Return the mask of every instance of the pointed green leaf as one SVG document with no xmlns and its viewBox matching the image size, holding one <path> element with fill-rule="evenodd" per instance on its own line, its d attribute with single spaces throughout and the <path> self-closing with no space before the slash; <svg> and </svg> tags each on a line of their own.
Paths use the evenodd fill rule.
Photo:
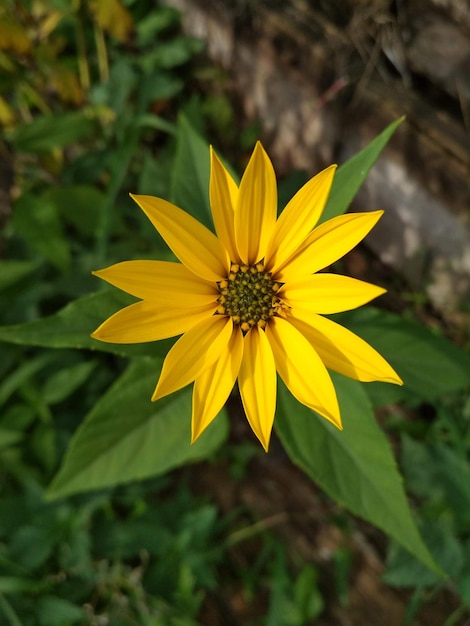
<svg viewBox="0 0 470 626">
<path fill-rule="evenodd" d="M 275 423 L 277 431 L 292 461 L 298 465 L 333 498 L 352 512 L 377 526 L 396 540 L 417 558 L 434 571 L 438 569 L 422 540 L 413 519 L 404 491 L 401 477 L 397 469 L 388 441 L 376 423 L 370 403 L 361 385 L 355 381 L 335 375 L 334 380 L 343 417 L 344 430 L 340 431 L 327 421 L 294 400 L 283 385 L 279 391 L 279 405 Z"/>
<path fill-rule="evenodd" d="M 361 186 L 369 172 L 398 126 L 404 120 L 404 116 L 391 124 L 362 150 L 338 168 L 334 178 L 333 184 L 327 204 L 320 221 L 323 222 L 345 212 Z M 370 207 L 375 209 L 378 207 Z"/>
<path fill-rule="evenodd" d="M 186 211 L 205 224 L 210 226 L 209 183 L 210 171 L 209 148 L 208 144 L 193 128 L 185 116 L 180 115 L 178 122 L 177 147 L 172 172 L 170 195 L 169 200 Z"/>
<path fill-rule="evenodd" d="M 123 375 L 98 402 L 88 415 L 71 442 L 62 466 L 49 488 L 48 497 L 55 498 L 92 489 L 103 488 L 164 473 L 184 464 L 205 458 L 220 446 L 227 436 L 227 421 L 224 414 L 220 415 L 195 444 L 190 445 L 191 405 L 191 389 L 187 388 L 155 403 L 150 401 L 162 363 L 162 359 L 138 359 L 131 364 Z"/>
<path fill-rule="evenodd" d="M 134 345 L 126 345 L 106 343 L 91 338 L 90 334 L 108 317 L 121 308 L 135 301 L 135 299 L 117 290 L 106 290 L 83 297 L 70 303 L 54 315 L 22 324 L 0 327 L 0 341 L 23 345 L 31 345 L 52 348 L 63 348 L 88 349 L 112 353 L 120 355 L 135 356 L 145 355 L 152 356 L 166 353 L 171 342 L 167 341 L 156 342 Z"/>
</svg>

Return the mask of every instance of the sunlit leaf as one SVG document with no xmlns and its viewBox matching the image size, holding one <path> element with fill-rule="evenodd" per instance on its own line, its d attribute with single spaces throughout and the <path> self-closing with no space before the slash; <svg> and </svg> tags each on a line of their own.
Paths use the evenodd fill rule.
<svg viewBox="0 0 470 626">
<path fill-rule="evenodd" d="M 50 68 L 50 81 L 55 90 L 62 101 L 78 105 L 82 104 L 84 99 L 84 93 L 77 74 L 74 70 L 62 64 L 56 63 Z"/>
<path fill-rule="evenodd" d="M 227 434 L 227 422 L 222 413 L 195 443 L 190 445 L 191 411 L 191 389 L 187 388 L 155 403 L 150 400 L 162 363 L 161 359 L 140 359 L 133 362 L 122 376 L 100 400 L 90 412 L 72 440 L 60 471 L 49 488 L 48 497 L 54 498 L 82 491 L 107 487 L 164 473 L 183 464 L 205 458 L 220 446 Z"/>
<path fill-rule="evenodd" d="M 47 7 L 44 12 L 41 23 L 39 25 L 39 34 L 42 40 L 49 37 L 51 33 L 55 30 L 63 18 L 66 14 L 66 11 L 51 10 L 51 7 Z M 36 3 L 36 9 L 38 6 Z"/>
<path fill-rule="evenodd" d="M 0 49 L 9 51 L 20 55 L 28 53 L 31 48 L 32 42 L 25 27 L 12 13 L 9 13 L 6 8 L 0 11 Z"/>
<path fill-rule="evenodd" d="M 108 317 L 121 308 L 135 301 L 132 297 L 117 290 L 101 291 L 76 300 L 53 315 L 22 324 L 0 327 L 0 341 L 16 344 L 39 346 L 51 348 L 65 348 L 88 349 L 114 353 L 114 354 L 132 356 L 145 355 L 154 356 L 166 353 L 170 342 L 165 341 L 134 345 L 112 344 L 95 340 L 90 337 L 90 333 L 94 330 Z"/>
<path fill-rule="evenodd" d="M 133 24 L 131 15 L 124 5 L 118 0 L 94 0 L 89 4 L 95 15 L 99 25 L 113 37 L 120 42 L 125 42 L 128 38 L 133 28 Z"/>
<path fill-rule="evenodd" d="M 6 127 L 13 123 L 15 118 L 15 114 L 13 110 L 2 96 L 0 96 L 0 125 Z"/>
</svg>

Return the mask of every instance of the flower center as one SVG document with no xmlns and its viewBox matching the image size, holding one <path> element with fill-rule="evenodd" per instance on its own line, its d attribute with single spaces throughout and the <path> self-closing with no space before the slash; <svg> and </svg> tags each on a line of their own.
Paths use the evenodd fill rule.
<svg viewBox="0 0 470 626">
<path fill-rule="evenodd" d="M 281 285 L 273 280 L 270 272 L 264 271 L 264 264 L 261 262 L 251 266 L 232 263 L 228 278 L 219 282 L 218 287 L 220 294 L 218 301 L 220 305 L 216 313 L 231 316 L 235 324 L 239 324 L 242 330 L 246 331 L 256 325 L 264 329 L 269 318 L 273 316 L 280 305 L 280 300 L 276 295 Z"/>
</svg>

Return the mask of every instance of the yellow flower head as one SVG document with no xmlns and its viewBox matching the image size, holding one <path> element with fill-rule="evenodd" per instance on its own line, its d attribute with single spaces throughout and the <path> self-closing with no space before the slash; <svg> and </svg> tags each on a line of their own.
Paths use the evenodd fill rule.
<svg viewBox="0 0 470 626">
<path fill-rule="evenodd" d="M 348 277 L 319 272 L 341 257 L 366 236 L 384 212 L 351 213 L 334 218 L 315 228 L 327 201 L 336 166 L 331 166 L 307 182 L 294 196 L 277 219 L 277 187 L 273 165 L 258 141 L 238 187 L 213 150 L 211 157 L 210 199 L 216 235 L 183 210 L 162 199 L 149 196 L 132 196 L 164 239 L 181 263 L 158 261 L 126 261 L 96 272 L 96 276 L 141 299 L 107 319 L 91 336 L 102 341 L 118 343 L 147 342 L 182 335 L 167 354 L 152 400 L 157 400 L 193 382 L 192 441 L 196 440 L 222 408 L 237 380 L 245 412 L 251 428 L 267 451 L 275 413 L 277 372 L 296 399 L 341 428 L 341 416 L 334 387 L 326 368 L 361 381 L 378 380 L 401 384 L 401 380 L 387 362 L 368 344 L 350 331 L 322 315 L 353 309 L 384 293 L 385 289 Z"/>
</svg>

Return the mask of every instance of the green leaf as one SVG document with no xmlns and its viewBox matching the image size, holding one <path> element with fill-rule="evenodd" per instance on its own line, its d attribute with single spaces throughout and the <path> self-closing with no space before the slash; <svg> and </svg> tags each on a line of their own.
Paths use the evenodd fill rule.
<svg viewBox="0 0 470 626">
<path fill-rule="evenodd" d="M 21 196 L 15 203 L 13 213 L 13 224 L 15 229 L 33 249 L 63 272 L 67 271 L 70 265 L 70 251 L 68 242 L 64 234 L 56 206 L 44 196 L 36 196 L 28 193 Z"/>
<path fill-rule="evenodd" d="M 442 497 L 441 485 L 436 484 L 436 479 L 431 451 L 430 446 L 423 442 L 419 442 L 407 436 L 402 436 L 400 444 L 400 461 L 402 470 L 409 492 L 420 497 L 425 497 L 429 500 L 434 500 L 438 497 Z"/>
<path fill-rule="evenodd" d="M 0 428 L 0 449 L 8 448 L 20 442 L 24 438 L 24 433 L 17 430 L 11 430 Z"/>
<path fill-rule="evenodd" d="M 177 145 L 175 159 L 173 165 L 169 200 L 189 213 L 199 220 L 207 225 L 211 225 L 211 214 L 209 200 L 209 187 L 210 171 L 209 148 L 207 143 L 193 128 L 185 116 L 181 115 L 178 121 Z"/>
<path fill-rule="evenodd" d="M 152 195 L 165 198 L 168 197 L 169 180 L 172 173 L 173 166 L 172 159 L 169 155 L 165 155 L 157 160 L 149 150 L 141 149 L 141 162 L 137 187 L 137 193 L 144 195 Z M 153 236 L 156 231 L 153 227 L 148 228 L 148 233 L 152 233 Z M 165 245 L 166 249 L 169 250 L 167 246 Z"/>
<path fill-rule="evenodd" d="M 181 13 L 172 7 L 162 6 L 157 8 L 143 17 L 137 22 L 136 27 L 138 44 L 143 47 L 149 45 L 153 47 L 156 39 L 161 32 L 177 25 L 181 18 Z"/>
<path fill-rule="evenodd" d="M 96 126 L 95 120 L 86 112 L 81 111 L 40 117 L 29 124 L 19 126 L 14 132 L 12 139 L 15 147 L 17 151 L 39 154 L 53 150 L 54 148 L 63 147 L 75 142 L 82 140 L 87 137 L 92 133 Z"/>
<path fill-rule="evenodd" d="M 457 580 L 464 563 L 464 559 L 462 547 L 450 526 L 441 520 L 434 520 L 421 523 L 421 533 L 430 547 L 437 563 L 452 579 Z M 387 584 L 398 587 L 416 587 L 417 582 L 424 586 L 437 585 L 443 580 L 433 571 L 427 568 L 409 553 L 403 550 L 401 546 L 393 542 L 390 547 L 387 559 L 387 569 L 382 578 Z"/>
<path fill-rule="evenodd" d="M 413 493 L 432 502 L 444 502 L 449 514 L 453 516 L 455 527 L 465 532 L 470 526 L 470 465 L 464 455 L 459 455 L 456 449 L 438 442 L 429 444 L 418 442 L 404 435 L 401 446 L 401 464 L 408 488 Z"/>
<path fill-rule="evenodd" d="M 312 564 L 306 564 L 302 569 L 295 583 L 294 592 L 294 604 L 300 616 L 300 623 L 304 625 L 307 621 L 317 619 L 326 607 L 318 585 L 318 572 Z"/>
<path fill-rule="evenodd" d="M 184 64 L 193 56 L 201 51 L 205 44 L 200 40 L 183 36 L 177 36 L 167 41 L 159 41 L 159 45 L 154 47 L 151 52 L 142 57 L 140 62 L 145 71 L 149 72 L 155 67 L 167 69 L 173 68 Z"/>
<path fill-rule="evenodd" d="M 30 524 L 24 519 L 20 525 L 9 539 L 9 554 L 13 562 L 29 571 L 35 570 L 45 563 L 52 553 L 57 541 L 57 532 L 51 532 L 51 528 L 44 523 L 44 518 L 31 520 Z"/>
<path fill-rule="evenodd" d="M 153 102 L 161 100 L 169 100 L 178 94 L 184 86 L 184 82 L 173 75 L 169 73 L 165 73 L 159 70 L 146 77 L 146 79 L 149 83 L 146 95 Z M 164 124 L 168 125 L 168 128 L 172 128 L 172 124 L 162 118 L 156 117 Z"/>
<path fill-rule="evenodd" d="M 15 594 L 20 594 L 37 592 L 41 585 L 41 582 L 25 578 L 2 576 L 0 579 L 0 593 Z"/>
<path fill-rule="evenodd" d="M 51 187 L 45 195 L 46 199 L 54 204 L 58 213 L 69 223 L 73 225 L 81 234 L 88 235 L 94 235 L 100 223 L 100 217 L 105 201 L 105 195 L 100 191 L 93 187 L 85 185 L 69 185 L 61 187 Z"/>
<path fill-rule="evenodd" d="M 23 626 L 23 622 L 19 618 L 17 614 L 11 605 L 0 591 L 0 615 L 3 615 L 8 622 L 8 626 Z"/>
<path fill-rule="evenodd" d="M 58 358 L 53 354 L 42 354 L 29 359 L 23 363 L 18 363 L 13 371 L 7 375 L 4 375 L 3 379 L 0 384 L 0 405 L 4 405 L 11 395 L 27 381 L 41 371 L 52 362 Z"/>
<path fill-rule="evenodd" d="M 394 394 L 390 397 L 394 401 L 400 398 L 412 397 L 430 401 L 443 395 L 469 387 L 470 356 L 443 337 L 418 324 L 391 313 L 387 313 L 372 307 L 362 307 L 362 308 L 335 316 L 334 319 L 367 341 L 390 362 L 404 382 L 404 386 L 395 390 L 387 390 L 387 387 L 396 387 L 382 383 L 369 383 L 366 389 L 373 394 L 379 389 L 383 401 L 388 393 Z"/>
<path fill-rule="evenodd" d="M 171 135 L 176 135 L 177 132 L 175 124 L 166 120 L 166 119 L 160 116 L 152 114 L 143 114 L 137 118 L 138 125 L 145 128 L 162 131 Z"/>
<path fill-rule="evenodd" d="M 106 343 L 91 338 L 90 333 L 96 329 L 104 320 L 121 308 L 135 301 L 135 299 L 117 290 L 105 290 L 76 300 L 69 304 L 54 315 L 22 324 L 0 327 L 0 341 L 16 344 L 58 348 L 88 349 L 112 353 L 127 356 L 139 356 L 144 355 L 155 356 L 166 353 L 171 342 L 165 341 L 134 345 L 126 345 Z"/>
<path fill-rule="evenodd" d="M 398 126 L 403 122 L 404 116 L 391 124 L 362 150 L 338 168 L 326 207 L 321 218 L 320 223 L 339 215 L 345 212 L 361 186 L 369 172 Z"/>
<path fill-rule="evenodd" d="M 37 615 L 40 626 L 68 626 L 76 622 L 83 622 L 86 616 L 83 609 L 67 600 L 54 596 L 47 595 L 38 599 L 37 606 Z"/>
<path fill-rule="evenodd" d="M 37 261 L 2 260 L 0 263 L 0 291 L 1 291 L 20 281 L 35 271 L 39 265 Z"/>
<path fill-rule="evenodd" d="M 191 389 L 188 388 L 154 403 L 150 401 L 161 367 L 161 359 L 139 359 L 132 363 L 123 375 L 100 400 L 90 412 L 72 440 L 60 471 L 49 488 L 48 497 L 55 498 L 87 490 L 107 487 L 164 473 L 178 466 L 204 458 L 220 446 L 227 434 L 227 421 L 222 413 L 194 445 L 190 445 L 191 401 Z"/>
<path fill-rule="evenodd" d="M 112 108 L 118 117 L 124 116 L 126 106 L 135 87 L 138 79 L 137 74 L 130 61 L 124 57 L 119 57 L 111 66 L 109 78 L 106 82 L 101 82 L 93 87 L 90 94 L 93 104 L 98 105 L 107 105 Z"/>
<path fill-rule="evenodd" d="M 58 371 L 48 377 L 41 394 L 45 403 L 51 405 L 58 403 L 62 401 L 69 396 L 83 384 L 88 378 L 97 365 L 97 361 L 88 361 L 68 367 L 63 367 Z"/>
<path fill-rule="evenodd" d="M 342 413 L 344 430 L 340 431 L 327 421 L 296 401 L 282 385 L 279 391 L 279 409 L 276 415 L 276 429 L 292 461 L 298 465 L 334 499 L 355 514 L 372 523 L 395 539 L 430 569 L 439 571 L 422 540 L 414 522 L 388 441 L 376 423 L 370 403 L 361 385 L 355 381 L 335 375 L 334 380 Z"/>
</svg>

